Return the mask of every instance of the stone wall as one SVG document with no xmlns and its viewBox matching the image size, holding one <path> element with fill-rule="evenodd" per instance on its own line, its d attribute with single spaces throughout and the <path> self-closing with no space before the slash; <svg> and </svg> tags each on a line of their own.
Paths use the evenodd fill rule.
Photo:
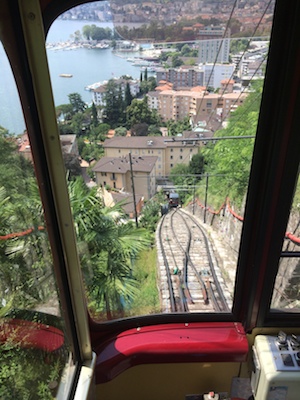
<svg viewBox="0 0 300 400">
<path fill-rule="evenodd" d="M 215 231 L 222 240 L 223 244 L 226 248 L 226 252 L 236 258 L 238 254 L 243 223 L 232 215 L 226 207 L 217 215 L 205 210 L 197 204 L 191 204 L 185 208 L 193 214 L 203 223 Z M 285 308 L 289 309 L 297 307 L 300 307 L 300 258 L 292 257 L 287 258 L 281 258 L 279 264 L 279 268 L 276 280 L 272 303 L 273 308 Z M 286 231 L 292 233 L 295 237 L 300 238 L 300 211 L 296 210 L 291 213 Z M 300 245 L 285 238 L 283 244 L 283 251 L 300 252 Z M 233 209 L 238 214 L 240 213 Z"/>
<path fill-rule="evenodd" d="M 217 215 L 205 210 L 197 204 L 194 205 L 190 204 L 187 208 L 190 212 L 194 214 L 200 221 L 213 228 L 222 238 L 226 244 L 232 251 L 233 253 L 238 254 L 240 241 L 241 232 L 243 223 L 234 217 L 229 211 L 227 207 L 222 209 L 222 211 Z"/>
</svg>

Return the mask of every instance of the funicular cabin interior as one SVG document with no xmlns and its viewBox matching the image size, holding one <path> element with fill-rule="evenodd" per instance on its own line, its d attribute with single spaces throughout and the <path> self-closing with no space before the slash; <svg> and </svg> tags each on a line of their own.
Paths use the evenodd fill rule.
<svg viewBox="0 0 300 400">
<path fill-rule="evenodd" d="M 31 278 L 16 285 L 9 304 L 2 300 L 0 339 L 3 346 L 19 343 L 19 357 L 26 357 L 34 349 L 34 364 L 39 366 L 40 372 L 63 361 L 64 367 L 61 376 L 54 375 L 47 383 L 53 397 L 43 397 L 42 387 L 37 378 L 34 398 L 81 399 L 185 399 L 232 398 L 263 400 L 279 399 L 294 400 L 299 399 L 300 375 L 300 319 L 299 296 L 287 306 L 274 308 L 272 299 L 280 262 L 297 259 L 300 255 L 296 244 L 292 251 L 283 247 L 298 179 L 300 138 L 299 132 L 300 118 L 300 47 L 300 1 L 275 0 L 273 23 L 248 189 L 237 265 L 232 307 L 228 313 L 159 313 L 137 316 L 129 316 L 99 322 L 89 313 L 78 253 L 78 248 L 89 243 L 76 243 L 76 234 L 80 226 L 74 226 L 71 207 L 58 131 L 45 44 L 46 36 L 53 22 L 59 15 L 77 5 L 88 2 L 73 0 L 0 0 L 0 37 L 14 76 L 22 107 L 45 217 L 44 226 L 32 223 L 31 238 L 35 238 L 35 251 L 43 234 L 47 230 L 52 259 L 50 271 L 54 274 L 52 289 L 57 290 L 60 313 L 59 321 L 51 315 L 51 308 L 43 307 L 36 311 L 28 302 L 28 312 L 8 312 L 18 298 L 19 288 L 30 284 Z M 2 239 L 17 231 L 16 222 L 0 210 L 1 220 L 0 226 Z M 2 363 L 0 398 L 18 398 L 12 386 L 8 389 L 4 386 L 12 381 L 4 378 L 4 371 Z M 0 264 L 2 277 L 7 266 L 8 253 L 1 252 Z M 23 210 L 37 217 L 31 201 Z M 32 252 L 26 253 L 27 261 L 36 261 Z M 13 289 L 0 287 L 2 297 Z M 299 278 L 293 282 L 299 293 Z M 8 354 L 7 346 L 1 353 L 3 358 Z M 17 184 L 17 179 L 10 177 L 12 186 Z M 132 12 L 133 5 L 128 4 L 128 12 Z M 21 220 L 20 231 L 26 231 Z M 38 263 L 34 263 L 34 272 L 39 268 Z M 21 276 L 21 271 L 16 269 L 15 275 Z M 25 309 L 27 296 L 22 303 Z M 21 373 L 16 366 L 15 374 Z M 12 106 L 12 119 L 15 110 Z"/>
</svg>

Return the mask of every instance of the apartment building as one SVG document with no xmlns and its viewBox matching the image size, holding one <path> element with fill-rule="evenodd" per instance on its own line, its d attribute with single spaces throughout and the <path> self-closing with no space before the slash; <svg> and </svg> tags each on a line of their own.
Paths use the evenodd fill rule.
<svg viewBox="0 0 300 400">
<path fill-rule="evenodd" d="M 199 40 L 199 63 L 213 63 L 215 62 L 220 63 L 229 63 L 230 37 L 230 32 L 229 28 L 225 33 L 225 28 L 221 27 L 208 26 L 203 29 L 201 29 L 197 32 L 197 36 Z M 226 35 L 224 38 L 224 33 Z"/>
<path fill-rule="evenodd" d="M 225 79 L 231 79 L 235 69 L 235 64 L 205 63 L 207 64 L 201 64 L 197 67 L 184 66 L 179 68 L 168 68 L 170 69 L 159 68 L 156 74 L 157 78 L 156 78 L 158 86 L 162 82 L 171 83 L 174 90 L 189 90 L 194 87 L 200 86 L 211 87 L 216 89 L 221 87 L 221 82 Z"/>
<path fill-rule="evenodd" d="M 188 164 L 194 154 L 197 154 L 200 143 L 194 140 L 198 136 L 194 133 L 194 137 L 188 137 L 185 143 L 181 142 L 172 141 L 168 138 L 158 136 L 132 137 L 116 137 L 106 140 L 103 145 L 106 157 L 128 157 L 129 152 L 136 158 L 150 156 L 157 158 L 155 168 L 156 177 L 168 176 L 173 167 L 178 164 Z"/>
<path fill-rule="evenodd" d="M 166 90 L 160 92 L 158 96 L 158 106 L 157 111 L 163 121 L 167 121 L 171 119 L 177 121 L 181 120 L 187 116 L 193 118 L 194 123 L 207 119 L 212 111 L 219 107 L 219 94 L 209 94 L 203 91 L 182 91 Z M 148 104 L 151 109 L 151 94 Z"/>
<path fill-rule="evenodd" d="M 242 105 L 246 98 L 248 94 L 246 93 L 224 93 L 220 99 L 220 103 L 222 110 L 222 120 L 224 120 L 228 117 L 231 112 L 235 110 L 238 106 Z"/>
<path fill-rule="evenodd" d="M 166 81 L 172 83 L 175 90 L 183 88 L 199 86 L 203 86 L 204 78 L 204 72 L 202 68 L 196 67 L 182 66 L 178 68 L 172 68 L 166 69 L 162 68 L 158 68 L 156 72 L 156 79 L 158 84 L 161 81 Z"/>
<path fill-rule="evenodd" d="M 204 85 L 207 87 L 211 87 L 214 89 L 220 88 L 221 86 L 221 82 L 225 79 L 231 79 L 235 70 L 235 64 L 221 64 L 208 63 L 202 66 L 204 74 Z"/>
<path fill-rule="evenodd" d="M 223 79 L 220 83 L 220 89 L 219 93 L 221 94 L 226 93 L 232 93 L 235 81 L 232 79 Z"/>
<path fill-rule="evenodd" d="M 177 121 L 182 119 L 187 116 L 190 116 L 192 112 L 192 104 L 196 97 L 201 97 L 201 94 L 196 92 L 191 96 L 191 91 L 184 91 L 164 90 L 159 93 L 158 109 L 157 110 L 163 121 L 167 121 L 171 119 Z"/>
<path fill-rule="evenodd" d="M 131 160 L 127 152 L 127 156 L 115 157 L 106 156 L 101 158 L 92 169 L 96 176 L 96 183 L 100 186 L 105 187 L 107 186 L 124 192 L 128 192 L 132 193 L 132 173 L 133 175 L 136 196 L 137 195 L 143 196 L 145 200 L 149 199 L 155 194 L 156 188 L 156 167 L 157 157 L 153 156 L 146 156 L 144 157 L 132 155 Z"/>
<path fill-rule="evenodd" d="M 194 124 L 196 124 L 200 121 L 211 121 L 222 115 L 227 115 L 234 105 L 236 107 L 242 103 L 247 95 L 246 93 L 223 93 L 226 87 L 226 92 L 231 90 L 233 84 L 231 80 L 224 80 L 221 85 L 222 89 L 219 94 L 210 92 L 193 90 L 187 91 L 163 90 L 156 95 L 155 99 L 157 106 L 156 110 L 161 117 L 163 121 L 167 121 L 171 119 L 177 121 L 182 119 L 187 116 L 192 118 Z M 153 102 L 152 93 L 148 93 L 148 104 L 151 109 Z"/>
<path fill-rule="evenodd" d="M 157 91 L 149 91 L 147 95 L 147 99 L 148 107 L 152 110 L 158 110 L 159 104 L 159 92 Z"/>
</svg>

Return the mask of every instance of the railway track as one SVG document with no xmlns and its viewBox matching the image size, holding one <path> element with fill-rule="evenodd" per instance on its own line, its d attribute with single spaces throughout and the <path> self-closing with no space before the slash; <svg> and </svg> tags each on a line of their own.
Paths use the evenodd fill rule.
<svg viewBox="0 0 300 400">
<path fill-rule="evenodd" d="M 229 303 L 224 294 L 225 284 L 217 264 L 216 258 L 213 252 L 212 246 L 204 230 L 195 218 L 187 212 L 178 208 L 163 216 L 157 232 L 157 237 L 159 252 L 159 268 L 162 311 L 167 312 L 229 312 Z"/>
</svg>

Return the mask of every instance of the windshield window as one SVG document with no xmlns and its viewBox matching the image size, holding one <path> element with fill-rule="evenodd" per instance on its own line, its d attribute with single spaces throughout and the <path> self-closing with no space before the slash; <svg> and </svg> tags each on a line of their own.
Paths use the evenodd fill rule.
<svg viewBox="0 0 300 400">
<path fill-rule="evenodd" d="M 257 5 L 230 1 L 207 4 L 202 1 L 151 3 L 114 1 L 91 3 L 79 6 L 61 15 L 50 28 L 46 42 L 58 124 L 68 176 L 70 199 L 77 236 L 80 261 L 84 276 L 89 308 L 93 317 L 99 321 L 161 313 L 229 313 L 232 309 L 237 259 L 247 190 L 269 44 L 274 5 L 272 1 L 264 1 Z"/>
</svg>

